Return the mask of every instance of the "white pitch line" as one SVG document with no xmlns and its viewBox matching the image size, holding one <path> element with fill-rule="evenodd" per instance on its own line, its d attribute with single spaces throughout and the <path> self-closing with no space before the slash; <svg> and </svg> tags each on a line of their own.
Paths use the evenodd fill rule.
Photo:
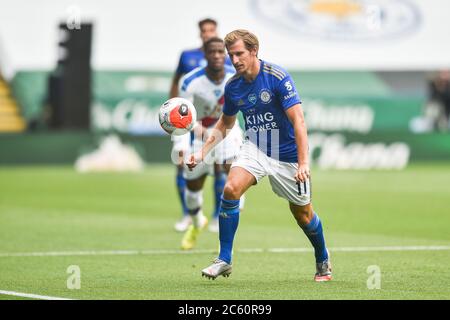
<svg viewBox="0 0 450 320">
<path fill-rule="evenodd" d="M 5 257 L 38 257 L 61 256 L 93 256 L 116 255 L 142 255 L 187 254 L 206 254 L 204 253 L 216 254 L 218 250 L 210 249 L 196 249 L 187 251 L 171 249 L 155 249 L 151 250 L 101 250 L 79 251 L 32 252 L 14 253 L 0 253 L 0 258 Z M 432 246 L 389 246 L 367 247 L 332 247 L 328 249 L 332 252 L 363 252 L 386 251 L 441 251 L 450 250 L 450 245 L 434 245 Z M 262 253 L 266 252 L 273 253 L 298 253 L 313 252 L 312 248 L 244 248 L 240 249 L 236 249 L 235 252 L 244 253 Z"/>
<path fill-rule="evenodd" d="M 334 247 L 329 248 L 330 252 L 363 252 L 386 251 L 437 251 L 450 250 L 450 246 L 380 246 L 378 247 Z M 266 250 L 269 252 L 276 253 L 295 253 L 312 252 L 312 248 L 274 248 Z"/>
<path fill-rule="evenodd" d="M 154 249 L 156 250 L 101 250 L 79 251 L 67 251 L 45 252 L 34 252 L 12 253 L 0 253 L 0 258 L 5 257 L 40 257 L 47 256 L 45 257 L 54 256 L 90 256 L 113 255 L 149 255 L 172 254 L 184 254 L 207 253 L 213 253 L 217 251 L 213 250 L 191 250 L 187 251 L 177 250 L 160 250 Z"/>
<path fill-rule="evenodd" d="M 47 296 L 32 294 L 16 292 L 12 291 L 8 291 L 0 290 L 0 294 L 5 295 L 22 297 L 27 298 L 45 300 L 72 300 L 72 299 L 57 297 Z"/>
</svg>

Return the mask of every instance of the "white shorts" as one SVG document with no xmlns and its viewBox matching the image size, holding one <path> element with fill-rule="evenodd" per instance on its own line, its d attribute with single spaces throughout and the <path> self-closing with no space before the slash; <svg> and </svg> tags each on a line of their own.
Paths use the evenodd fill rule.
<svg viewBox="0 0 450 320">
<path fill-rule="evenodd" d="M 190 149 L 190 140 L 191 140 L 190 136 L 191 136 L 190 132 L 189 132 L 185 134 L 180 136 L 173 135 L 172 134 L 171 139 L 173 143 L 171 154 L 172 161 L 174 161 L 178 162 L 179 156 L 179 152 L 187 153 Z"/>
<path fill-rule="evenodd" d="M 303 206 L 309 204 L 311 201 L 311 193 L 310 182 L 309 178 L 305 183 L 297 183 L 295 177 L 298 167 L 297 163 L 284 162 L 271 158 L 264 153 L 253 143 L 247 140 L 242 146 L 241 151 L 236 161 L 233 162 L 232 167 L 241 167 L 243 168 L 254 176 L 257 182 L 266 176 L 269 176 L 269 180 L 274 193 L 283 198 L 296 205 Z"/>
<path fill-rule="evenodd" d="M 184 170 L 184 175 L 187 180 L 194 180 L 206 174 L 214 174 L 214 163 L 222 164 L 233 162 L 238 156 L 243 139 L 243 133 L 237 122 L 227 135 L 224 140 L 219 143 L 207 156 L 204 161 L 198 164 L 192 171 L 188 169 Z M 193 153 L 200 150 L 202 147 L 204 142 L 199 139 L 194 139 L 193 143 L 188 153 Z"/>
</svg>

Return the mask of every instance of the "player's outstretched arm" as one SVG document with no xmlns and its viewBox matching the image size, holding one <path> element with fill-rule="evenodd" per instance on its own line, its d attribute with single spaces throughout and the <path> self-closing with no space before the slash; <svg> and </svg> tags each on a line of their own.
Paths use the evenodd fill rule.
<svg viewBox="0 0 450 320">
<path fill-rule="evenodd" d="M 308 145 L 307 130 L 302 109 L 301 104 L 296 104 L 285 111 L 288 117 L 294 128 L 294 131 L 297 148 L 298 156 L 298 169 L 295 178 L 298 181 L 303 182 L 307 180 L 310 175 L 310 171 L 308 153 Z"/>
<path fill-rule="evenodd" d="M 175 73 L 173 77 L 169 94 L 169 98 L 177 97 L 179 94 L 179 90 L 178 85 L 179 87 L 179 80 L 181 79 L 182 75 L 178 73 Z"/>
<path fill-rule="evenodd" d="M 187 160 L 186 165 L 191 169 L 195 167 L 198 163 L 202 161 L 209 152 L 219 143 L 225 138 L 229 130 L 231 130 L 235 124 L 236 120 L 236 115 L 229 116 L 222 114 L 208 138 L 204 144 L 201 150 L 193 154 L 191 154 Z"/>
</svg>

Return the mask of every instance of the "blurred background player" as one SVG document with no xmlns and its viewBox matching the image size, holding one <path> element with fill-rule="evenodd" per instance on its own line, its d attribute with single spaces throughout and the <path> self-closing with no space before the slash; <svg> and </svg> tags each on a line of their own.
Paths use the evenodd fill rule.
<svg viewBox="0 0 450 320">
<path fill-rule="evenodd" d="M 198 122 L 193 130 L 194 139 L 190 151 L 200 150 L 204 142 L 208 137 L 210 132 L 221 115 L 224 102 L 224 92 L 225 84 L 235 73 L 233 68 L 225 65 L 226 54 L 223 40 L 214 36 L 205 42 L 204 49 L 207 66 L 197 68 L 183 77 L 180 82 L 180 96 L 191 100 L 196 107 Z M 202 212 L 203 198 L 203 188 L 207 175 L 213 171 L 216 177 L 224 171 L 228 172 L 232 161 L 238 154 L 242 141 L 242 132 L 237 121 L 232 126 L 226 139 L 214 149 L 213 155 L 193 170 L 185 170 L 185 176 L 187 183 L 185 194 L 186 205 L 193 223 L 188 228 L 182 240 L 181 249 L 190 249 L 194 247 L 199 233 L 209 222 Z M 218 217 L 214 216 L 210 224 L 211 230 L 218 232 Z M 216 187 L 216 191 L 220 196 L 223 191 L 223 184 L 220 189 Z M 182 136 L 188 143 L 190 139 L 190 134 Z"/>
<path fill-rule="evenodd" d="M 311 191 L 307 133 L 300 98 L 290 75 L 283 69 L 271 63 L 258 59 L 259 42 L 255 35 L 246 30 L 235 30 L 225 37 L 226 47 L 237 73 L 228 82 L 225 89 L 225 102 L 222 115 L 214 128 L 219 134 L 209 137 L 201 150 L 191 156 L 187 163 L 189 168 L 194 168 L 202 163 L 209 152 L 220 140 L 215 137 L 224 137 L 236 123 L 236 115 L 240 110 L 244 115 L 246 130 L 246 138 L 238 158 L 233 164 L 224 189 L 221 205 L 219 223 L 220 254 L 213 264 L 202 270 L 202 275 L 214 279 L 220 275 L 229 276 L 232 269 L 231 263 L 233 242 L 239 221 L 239 206 L 240 198 L 248 189 L 264 177 L 268 176 L 273 192 L 288 201 L 290 210 L 298 225 L 307 236 L 315 250 L 316 268 L 315 281 L 329 281 L 332 277 L 328 251 L 325 245 L 322 224 L 311 203 Z"/>
<path fill-rule="evenodd" d="M 435 112 L 432 112 L 435 116 L 433 120 L 434 128 L 440 131 L 445 132 L 449 131 L 450 127 L 450 70 L 440 70 L 437 76 L 432 79 L 429 84 L 429 102 L 432 102 L 435 107 Z M 431 105 L 430 103 L 427 105 Z"/>
<path fill-rule="evenodd" d="M 183 168 L 182 161 L 184 152 L 190 147 L 186 140 L 178 136 L 172 136 L 173 145 L 172 152 L 172 159 L 177 159 L 177 165 L 176 184 L 182 207 L 183 215 L 181 219 L 175 223 L 174 230 L 181 232 L 186 231 L 188 227 L 192 222 L 187 209 L 185 201 L 185 194 L 186 182 L 183 173 Z M 178 87 L 181 77 L 186 74 L 199 67 L 205 67 L 207 63 L 204 55 L 203 46 L 202 47 L 183 51 L 180 56 L 177 68 L 173 77 L 170 92 L 170 98 L 179 96 L 179 92 Z M 209 17 L 198 22 L 198 26 L 200 31 L 200 36 L 203 45 L 209 38 L 217 37 L 217 22 Z M 221 194 L 216 190 L 223 190 L 225 180 L 223 172 L 218 172 L 215 178 L 214 186 L 215 202 L 215 209 L 213 213 L 213 217 L 218 215 Z M 231 63 L 227 56 L 225 63 L 231 66 Z"/>
</svg>

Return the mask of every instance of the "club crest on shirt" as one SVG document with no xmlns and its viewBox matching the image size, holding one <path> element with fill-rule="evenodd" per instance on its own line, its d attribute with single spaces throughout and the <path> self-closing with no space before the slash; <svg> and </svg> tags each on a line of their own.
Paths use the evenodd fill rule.
<svg viewBox="0 0 450 320">
<path fill-rule="evenodd" d="M 194 67 L 198 65 L 196 64 L 198 64 L 196 59 L 193 58 L 188 61 L 189 66 Z"/>
<path fill-rule="evenodd" d="M 253 104 L 253 105 L 256 104 L 257 98 L 256 94 L 253 93 L 249 95 L 248 98 L 249 102 Z"/>
<path fill-rule="evenodd" d="M 262 103 L 267 104 L 271 102 L 272 98 L 271 92 L 267 89 L 262 89 L 260 92 L 260 98 L 262 102 Z"/>
</svg>

